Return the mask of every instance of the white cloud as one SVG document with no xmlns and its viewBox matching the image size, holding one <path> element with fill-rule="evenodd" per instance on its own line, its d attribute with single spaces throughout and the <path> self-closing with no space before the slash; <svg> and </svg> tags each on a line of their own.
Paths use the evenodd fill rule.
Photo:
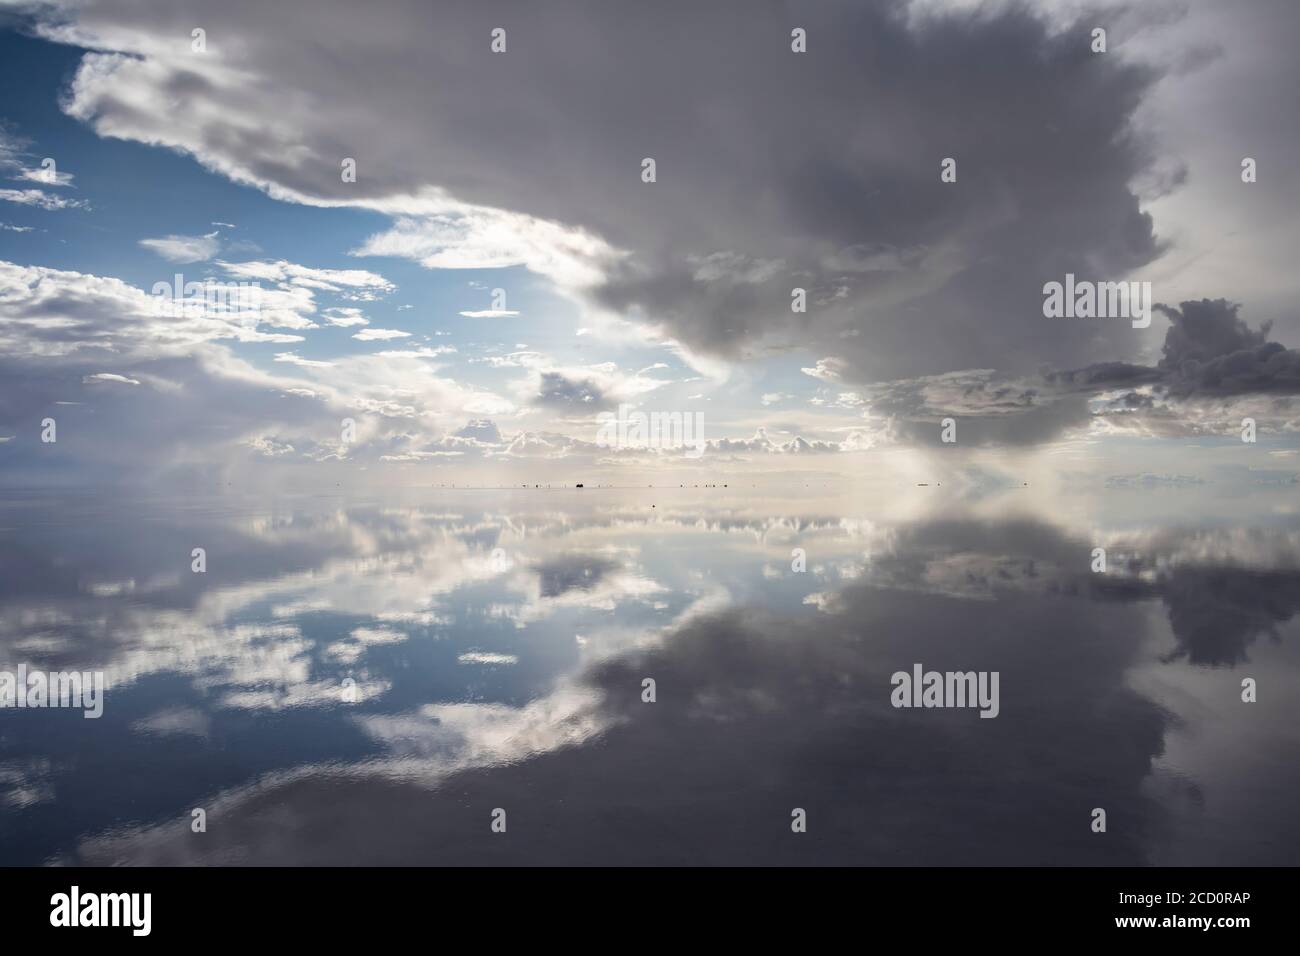
<svg viewBox="0 0 1300 956">
<path fill-rule="evenodd" d="M 200 343 L 221 339 L 286 342 L 302 341 L 301 336 L 269 334 L 239 323 L 238 315 L 186 309 L 168 297 L 156 297 L 118 279 L 35 266 L 24 266 L 0 260 L 0 350 L 10 354 L 47 357 L 110 352 L 115 358 L 139 358 L 182 353 Z"/>
<path fill-rule="evenodd" d="M 87 204 L 83 201 L 68 199 L 48 193 L 40 189 L 18 189 L 0 188 L 0 201 L 12 202 L 21 205 L 32 206 L 49 211 L 53 211 L 76 208 L 86 208 Z"/>
<path fill-rule="evenodd" d="M 42 157 L 38 165 L 31 165 L 36 159 L 29 151 L 30 141 L 16 136 L 4 128 L 0 126 L 0 170 L 8 178 L 59 187 L 67 187 L 72 185 L 73 175 L 58 168 L 51 157 Z"/>
<path fill-rule="evenodd" d="M 118 279 L 0 261 L 0 346 L 13 353 L 53 355 L 103 350 L 118 355 L 158 355 L 182 351 L 195 343 L 223 339 L 251 342 L 293 343 L 303 341 L 302 335 L 263 331 L 265 327 L 287 329 L 293 332 L 314 329 L 317 292 L 336 293 L 346 297 L 359 291 L 381 294 L 394 287 L 381 276 L 361 270 L 318 270 L 287 263 L 217 263 L 238 283 L 208 280 L 203 287 L 225 292 L 225 297 L 186 302 L 177 301 L 172 281 L 156 283 L 153 295 Z"/>
<path fill-rule="evenodd" d="M 320 368 L 326 368 L 333 367 L 334 363 L 326 361 L 310 360 L 299 356 L 293 352 L 282 352 L 275 355 L 274 362 L 291 364 L 303 367 Z"/>
<path fill-rule="evenodd" d="M 402 358 L 421 359 L 436 358 L 458 352 L 454 346 L 440 346 L 438 347 L 424 347 L 408 349 L 386 350 L 375 353 L 378 357 L 389 358 Z"/>
<path fill-rule="evenodd" d="M 205 261 L 216 255 L 220 248 L 220 244 L 217 231 L 200 236 L 170 235 L 160 238 L 141 239 L 139 244 L 171 262 L 186 263 Z"/>
<path fill-rule="evenodd" d="M 367 328 L 355 333 L 352 338 L 362 341 L 382 341 L 400 338 L 409 337 L 411 333 L 400 330 L 376 328 Z"/>
<path fill-rule="evenodd" d="M 322 315 L 327 323 L 334 326 L 343 327 L 363 326 L 369 324 L 369 319 L 362 313 L 361 309 L 354 307 L 333 307 L 323 310 Z"/>
<path fill-rule="evenodd" d="M 313 268 L 282 260 L 274 261 L 251 261 L 239 263 L 221 262 L 217 263 L 231 276 L 275 283 L 283 286 L 341 293 L 344 298 L 371 300 L 393 292 L 397 287 L 382 276 L 366 270 L 341 270 Z"/>
<path fill-rule="evenodd" d="M 458 662 L 464 664 L 511 665 L 518 663 L 518 657 L 514 655 L 476 651 L 464 653 L 458 656 Z"/>
<path fill-rule="evenodd" d="M 84 376 L 82 380 L 83 384 L 101 383 L 119 383 L 137 386 L 141 384 L 139 380 L 134 379 L 114 373 L 98 373 Z"/>
<path fill-rule="evenodd" d="M 840 382 L 845 364 L 842 360 L 835 358 L 823 358 L 816 361 L 815 367 L 805 367 L 800 370 L 805 374 L 827 382 Z"/>
</svg>

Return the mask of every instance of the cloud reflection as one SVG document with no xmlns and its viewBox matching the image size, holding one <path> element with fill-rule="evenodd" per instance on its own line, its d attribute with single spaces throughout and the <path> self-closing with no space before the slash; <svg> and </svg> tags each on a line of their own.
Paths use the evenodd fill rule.
<svg viewBox="0 0 1300 956">
<path fill-rule="evenodd" d="M 0 739 L 0 813 L 34 822 L 23 839 L 0 842 L 5 859 L 103 863 L 559 863 L 1142 864 L 1168 837 L 1170 789 L 1161 758 L 1183 721 L 1175 700 L 1134 686 L 1131 674 L 1155 663 L 1177 682 L 1189 667 L 1244 665 L 1261 638 L 1285 650 L 1300 591 L 1300 528 L 1275 516 L 1255 527 L 1073 528 L 1017 507 L 978 499 L 903 521 L 869 513 L 847 518 L 703 504 L 687 495 L 647 509 L 618 495 L 565 509 L 546 502 L 502 514 L 490 508 L 296 501 L 265 515 L 232 507 L 199 513 L 158 507 L 80 523 L 32 507 L 6 516 L 15 545 L 44 586 L 0 588 L 0 659 L 107 670 L 111 685 L 101 737 L 31 720 Z M 943 670 L 999 670 L 1003 700 L 997 721 L 969 720 L 969 712 L 891 709 L 889 674 L 916 662 Z M 509 839 L 494 839 L 485 822 L 498 805 L 510 813 Z M 187 572 L 191 542 L 208 547 L 209 574 Z M 1099 540 L 1113 557 L 1106 574 L 1091 573 L 1088 556 Z M 1111 828 L 1102 838 L 1086 826 L 1091 807 L 1106 806 Z M 787 824 L 792 806 L 809 810 L 809 833 L 794 837 Z M 209 832 L 190 833 L 188 809 L 208 808 Z M 808 572 L 793 573 L 788 556 L 793 546 L 808 550 Z M 134 782 L 101 789 L 108 768 Z M 657 702 L 641 701 L 644 678 L 656 680 Z M 141 808 L 130 797 L 142 785 L 153 793 Z M 1263 797 L 1256 818 L 1282 813 Z M 103 754 L 90 768 L 80 759 L 90 747 Z M 147 533 L 114 534 L 114 521 Z"/>
</svg>

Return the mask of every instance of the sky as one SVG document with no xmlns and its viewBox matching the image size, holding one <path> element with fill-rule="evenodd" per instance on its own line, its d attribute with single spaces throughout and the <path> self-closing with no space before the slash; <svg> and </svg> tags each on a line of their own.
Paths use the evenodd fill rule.
<svg viewBox="0 0 1300 956">
<path fill-rule="evenodd" d="M 635 9 L 583 3 L 383 3 L 383 17 L 350 3 L 4 2 L 0 2 L 0 481 L 17 485 L 118 483 L 208 488 L 247 482 L 449 484 L 704 482 L 722 477 L 844 475 L 891 466 L 921 475 L 1021 477 L 1039 466 L 1139 472 L 1169 481 L 1223 461 L 1293 479 L 1300 446 L 1300 316 L 1296 311 L 1300 132 L 1294 102 L 1300 9 L 1288 2 L 1122 4 L 953 2 L 663 4 Z M 1046 315 L 1045 286 L 1066 281 L 1149 284 L 1149 320 Z M 634 414 L 677 414 L 697 425 L 692 436 L 643 437 L 600 427 Z M 192 282 L 223 290 L 222 300 L 182 304 L 168 291 Z"/>
</svg>

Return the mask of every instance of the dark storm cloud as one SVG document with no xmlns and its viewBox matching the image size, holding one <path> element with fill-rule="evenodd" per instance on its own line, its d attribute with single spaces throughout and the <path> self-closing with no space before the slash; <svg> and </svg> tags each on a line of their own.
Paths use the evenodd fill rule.
<svg viewBox="0 0 1300 956">
<path fill-rule="evenodd" d="M 727 160 L 724 169 L 706 171 L 683 144 L 652 137 L 660 181 L 620 203 L 637 255 L 619 265 L 597 295 L 619 310 L 638 309 L 650 320 L 666 320 L 677 337 L 696 348 L 734 356 L 747 354 L 760 340 L 826 351 L 845 359 L 845 379 L 857 381 L 975 366 L 1020 370 L 1050 360 L 1124 349 L 1121 330 L 1047 323 L 1040 314 L 1042 281 L 1090 266 L 1101 276 L 1120 274 L 1152 260 L 1158 250 L 1151 223 L 1126 185 L 1144 166 L 1147 156 L 1126 125 L 1153 75 L 1089 53 L 1081 30 L 1051 38 L 1035 19 L 1020 11 L 939 19 L 910 30 L 885 6 L 809 15 L 810 54 L 778 57 L 733 40 L 722 54 L 687 43 L 685 70 L 694 70 L 694 99 L 705 104 L 672 124 Z M 717 249 L 736 256 L 736 268 L 701 269 L 682 253 L 707 254 Z M 958 160 L 958 183 L 940 183 L 939 161 L 950 156 Z M 808 313 L 790 311 L 791 287 L 808 289 Z M 762 16 L 738 33 L 746 40 L 762 30 Z M 852 328 L 864 334 L 847 340 L 839 333 Z M 682 206 L 708 196 L 697 211 Z"/>
<path fill-rule="evenodd" d="M 599 384 L 589 379 L 572 378 L 560 372 L 541 372 L 539 389 L 532 403 L 538 406 L 563 411 L 590 412 L 609 408 L 614 404 L 603 392 Z"/>
<path fill-rule="evenodd" d="M 1200 396 L 1228 396 L 1254 394 L 1300 395 L 1300 351 L 1269 340 L 1271 322 L 1253 330 L 1238 314 L 1241 306 L 1223 299 L 1183 301 L 1177 308 L 1159 304 L 1155 308 L 1170 320 L 1159 364 L 1153 367 L 1117 362 L 1101 363 L 1077 370 L 1048 374 L 1049 383 L 1094 390 L 1153 385 L 1171 398 L 1184 399 Z"/>
<path fill-rule="evenodd" d="M 871 386 L 864 401 L 873 414 L 890 417 L 895 437 L 920 444 L 940 443 L 942 417 L 957 418 L 957 441 L 962 444 L 1012 446 L 1036 445 L 1052 441 L 1069 430 L 1086 424 L 1094 414 L 1149 416 L 1172 434 L 1200 427 L 1203 410 L 1192 401 L 1201 398 L 1239 398 L 1260 395 L 1279 398 L 1273 411 L 1282 418 L 1293 414 L 1291 397 L 1300 394 L 1300 351 L 1269 340 L 1270 323 L 1253 330 L 1239 315 L 1240 306 L 1221 299 L 1183 301 L 1177 308 L 1160 304 L 1155 308 L 1170 320 L 1160 362 L 1154 367 L 1119 361 L 1102 362 L 1077 369 L 1045 372 L 1040 378 L 1012 381 L 991 373 L 971 372 Z"/>
<path fill-rule="evenodd" d="M 1238 315 L 1239 306 L 1223 299 L 1183 302 L 1179 309 L 1160 307 L 1173 323 L 1166 336 L 1160 368 L 1165 375 L 1168 392 L 1177 398 L 1195 394 L 1226 395 L 1246 393 L 1300 394 L 1300 350 L 1286 348 L 1279 343 L 1267 341 L 1272 324 L 1266 322 L 1257 330 L 1250 329 Z"/>
<path fill-rule="evenodd" d="M 1022 6 L 912 18 L 906 4 L 667 3 L 651 7 L 569 3 L 390 4 L 378 18 L 351 4 L 229 3 L 219 9 L 155 2 L 97 4 L 78 14 L 79 26 L 103 48 L 137 49 L 158 61 L 151 70 L 123 60 L 91 60 L 74 86 L 68 109 L 106 134 L 170 143 L 238 179 L 317 201 L 368 203 L 411 215 L 410 230 L 421 232 L 421 204 L 403 200 L 439 187 L 455 198 L 585 228 L 631 256 L 598 262 L 604 276 L 591 290 L 601 303 L 659 326 L 694 350 L 736 357 L 763 346 L 798 347 L 844 357 L 846 378 L 860 382 L 977 366 L 1016 370 L 1104 358 L 1133 342 L 1126 326 L 1044 321 L 1041 284 L 1064 274 L 1113 279 L 1152 260 L 1160 246 L 1129 182 L 1148 169 L 1149 155 L 1130 120 L 1159 74 L 1092 51 L 1086 24 L 1055 32 Z M 212 72 L 187 50 L 190 27 L 203 20 L 213 61 L 237 71 Z M 340 182 L 340 158 L 357 158 L 358 182 Z M 790 312 L 794 286 L 808 289 L 808 313 Z M 489 52 L 490 30 L 507 29 L 507 53 Z M 793 27 L 807 30 L 808 53 L 790 52 Z M 957 183 L 940 182 L 940 162 L 957 159 Z M 657 183 L 640 182 L 642 158 L 657 162 Z M 151 106 L 183 104 L 154 118 Z"/>
<path fill-rule="evenodd" d="M 1091 415 L 1086 398 L 1081 396 L 1065 396 L 1038 403 L 1032 402 L 1007 414 L 985 415 L 977 412 L 963 414 L 956 422 L 956 440 L 963 445 L 1022 447 L 1047 443 L 1057 438 L 1067 430 L 1087 423 Z M 925 445 L 938 445 L 942 443 L 942 422 L 900 417 L 895 423 L 895 434 L 905 442 Z"/>
<path fill-rule="evenodd" d="M 1095 388 L 1099 389 L 1127 387 L 1133 387 L 1157 382 L 1161 376 L 1155 368 L 1118 361 L 1110 361 L 1095 364 L 1079 369 L 1047 373 L 1046 378 L 1049 383 L 1059 383 L 1066 386 L 1077 386 L 1084 389 Z"/>
</svg>

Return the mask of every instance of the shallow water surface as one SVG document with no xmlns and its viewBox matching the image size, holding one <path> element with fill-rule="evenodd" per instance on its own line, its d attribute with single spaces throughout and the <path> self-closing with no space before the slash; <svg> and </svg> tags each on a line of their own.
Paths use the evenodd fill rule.
<svg viewBox="0 0 1300 956">
<path fill-rule="evenodd" d="M 5 863 L 451 863 L 1270 864 L 1294 862 L 1299 826 L 1295 819 L 1300 525 L 1284 489 L 1243 497 L 1108 487 L 1085 502 L 1055 509 L 1012 494 L 962 500 L 938 488 L 914 488 L 886 508 L 861 497 L 721 489 L 443 490 L 379 497 L 165 500 L 11 494 L 0 509 L 0 667 L 105 672 L 104 715 L 87 720 L 78 709 L 0 709 L 0 859 Z M 975 707 L 895 708 L 891 675 L 912 669 L 999 674 L 997 717 L 985 720 Z M 1257 702 L 1241 701 L 1245 677 L 1257 681 Z M 1106 572 L 1091 569 L 1096 546 L 1107 547 Z M 1093 832 L 1094 808 L 1106 810 L 1106 832 Z M 202 547 L 207 571 L 194 573 L 192 550 Z"/>
</svg>

